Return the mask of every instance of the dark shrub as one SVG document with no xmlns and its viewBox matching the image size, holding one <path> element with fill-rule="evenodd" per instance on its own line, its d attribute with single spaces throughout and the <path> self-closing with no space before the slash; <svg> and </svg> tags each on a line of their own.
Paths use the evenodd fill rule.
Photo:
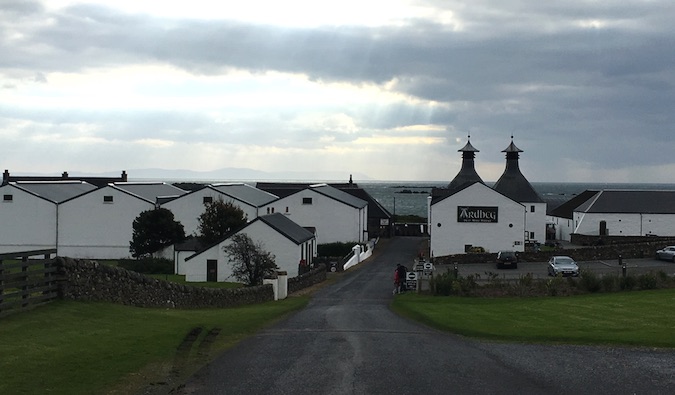
<svg viewBox="0 0 675 395">
<path fill-rule="evenodd" d="M 619 286 L 620 280 L 617 275 L 610 274 L 606 274 L 601 279 L 601 288 L 602 292 L 614 292 L 620 289 L 620 284 Z"/>
<path fill-rule="evenodd" d="M 144 274 L 174 274 L 174 264 L 171 260 L 163 258 L 149 258 L 137 259 L 123 259 L 119 261 L 118 266 L 128 270 Z"/>
<path fill-rule="evenodd" d="M 637 284 L 637 281 L 635 277 L 631 275 L 627 275 L 629 276 L 623 277 L 620 280 L 620 289 L 625 291 L 629 291 L 634 289 Z"/>
<path fill-rule="evenodd" d="M 657 287 L 657 278 L 655 274 L 650 272 L 651 273 L 646 273 L 639 276 L 638 279 L 639 288 L 643 290 L 647 290 L 656 289 Z"/>
<path fill-rule="evenodd" d="M 448 271 L 448 272 L 432 277 L 430 284 L 432 292 L 435 295 L 448 296 L 452 294 L 453 288 L 453 282 L 457 280 L 453 272 Z"/>
<path fill-rule="evenodd" d="M 583 270 L 580 275 L 579 287 L 583 290 L 588 292 L 593 293 L 600 291 L 601 287 L 601 281 L 595 273 L 588 271 Z"/>
</svg>

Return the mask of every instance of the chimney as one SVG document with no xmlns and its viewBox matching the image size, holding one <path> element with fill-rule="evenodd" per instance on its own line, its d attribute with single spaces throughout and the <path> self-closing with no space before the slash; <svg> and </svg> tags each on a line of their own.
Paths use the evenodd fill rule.
<svg viewBox="0 0 675 395">
<path fill-rule="evenodd" d="M 69 177 L 68 172 L 64 171 L 62 174 L 62 178 L 64 179 L 68 179 Z"/>
<path fill-rule="evenodd" d="M 127 174 L 125 170 L 123 170 L 121 176 L 122 182 L 127 182 Z"/>
<path fill-rule="evenodd" d="M 3 175 L 3 184 L 9 182 L 10 176 L 9 170 L 5 169 Z"/>
</svg>

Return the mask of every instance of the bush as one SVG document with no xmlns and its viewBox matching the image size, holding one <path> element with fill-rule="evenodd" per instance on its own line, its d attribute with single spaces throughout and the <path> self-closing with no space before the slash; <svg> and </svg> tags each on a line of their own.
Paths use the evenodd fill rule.
<svg viewBox="0 0 675 395">
<path fill-rule="evenodd" d="M 631 275 L 629 275 L 625 277 L 621 277 L 619 285 L 621 290 L 628 291 L 634 289 L 637 284 L 637 281 L 635 277 Z"/>
<path fill-rule="evenodd" d="M 448 296 L 453 294 L 453 282 L 457 280 L 453 272 L 448 271 L 448 272 L 439 275 L 433 276 L 430 282 L 431 291 L 435 295 Z"/>
<path fill-rule="evenodd" d="M 649 290 L 658 288 L 657 287 L 657 277 L 652 273 L 647 273 L 640 275 L 638 278 L 638 282 L 640 289 L 645 290 Z"/>
<path fill-rule="evenodd" d="M 136 259 L 123 259 L 119 261 L 118 266 L 128 270 L 144 274 L 174 274 L 174 262 L 168 259 L 162 258 L 156 258 L 146 257 L 148 258 Z"/>
<path fill-rule="evenodd" d="M 618 276 L 613 274 L 606 274 L 601 279 L 601 286 L 602 292 L 615 292 L 620 289 L 620 280 Z"/>
<path fill-rule="evenodd" d="M 599 292 L 601 288 L 601 281 L 595 273 L 585 270 L 581 272 L 580 277 L 579 285 L 580 289 L 592 293 Z"/>
</svg>

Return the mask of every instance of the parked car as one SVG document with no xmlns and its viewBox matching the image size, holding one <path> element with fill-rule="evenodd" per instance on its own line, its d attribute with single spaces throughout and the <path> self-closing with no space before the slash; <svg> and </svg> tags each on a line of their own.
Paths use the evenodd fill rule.
<svg viewBox="0 0 675 395">
<path fill-rule="evenodd" d="M 656 259 L 669 260 L 675 262 L 675 246 L 668 246 L 656 251 Z"/>
<path fill-rule="evenodd" d="M 499 251 L 496 258 L 497 264 L 497 269 L 508 267 L 517 268 L 518 260 L 517 254 L 513 251 Z"/>
<path fill-rule="evenodd" d="M 567 256 L 554 256 L 549 259 L 548 264 L 548 276 L 556 276 L 560 275 L 565 276 L 579 276 L 579 268 L 577 264 L 571 257 Z"/>
</svg>

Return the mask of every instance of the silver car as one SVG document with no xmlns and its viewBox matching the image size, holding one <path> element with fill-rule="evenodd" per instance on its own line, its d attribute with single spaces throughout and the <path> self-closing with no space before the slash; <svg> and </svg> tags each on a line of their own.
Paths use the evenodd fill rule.
<svg viewBox="0 0 675 395">
<path fill-rule="evenodd" d="M 668 246 L 656 251 L 656 259 L 668 260 L 671 261 L 675 262 L 675 246 Z"/>
<path fill-rule="evenodd" d="M 548 275 L 551 276 L 579 276 L 579 268 L 577 264 L 571 257 L 567 256 L 554 256 L 549 259 L 548 265 Z"/>
</svg>

